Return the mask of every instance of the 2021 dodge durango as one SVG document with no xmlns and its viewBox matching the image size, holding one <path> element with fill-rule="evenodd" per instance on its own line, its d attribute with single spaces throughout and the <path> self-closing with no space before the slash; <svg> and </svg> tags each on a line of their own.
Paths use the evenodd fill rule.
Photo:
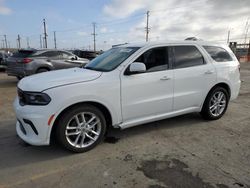
<svg viewBox="0 0 250 188">
<path fill-rule="evenodd" d="M 75 68 L 44 73 L 25 78 L 18 83 L 18 96 L 15 100 L 14 105 L 17 118 L 16 129 L 20 138 L 31 145 L 47 145 L 51 142 L 53 134 L 65 148 L 75 152 L 85 152 L 96 146 L 103 138 L 109 127 L 119 128 L 123 129 L 145 123 L 193 112 L 199 112 L 204 119 L 215 120 L 221 118 L 226 111 L 229 101 L 234 99 L 238 96 L 240 85 L 239 63 L 232 51 L 225 45 L 204 42 L 186 41 L 179 42 L 129 44 L 113 48 L 107 51 L 93 60 L 83 68 Z"/>
</svg>

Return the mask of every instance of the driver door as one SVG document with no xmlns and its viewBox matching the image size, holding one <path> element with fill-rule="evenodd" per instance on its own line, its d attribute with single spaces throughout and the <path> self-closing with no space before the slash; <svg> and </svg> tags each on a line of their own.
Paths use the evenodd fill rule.
<svg viewBox="0 0 250 188">
<path fill-rule="evenodd" d="M 140 121 L 144 119 L 149 119 L 153 118 L 157 116 L 161 116 L 172 111 L 173 105 L 173 86 L 174 82 L 173 77 L 173 70 L 170 69 L 169 56 L 169 51 L 168 47 L 157 47 L 148 50 L 138 57 L 134 62 L 143 62 L 146 66 L 146 72 L 130 75 L 121 75 L 121 87 L 122 109 L 123 123 L 130 122 L 135 122 Z"/>
</svg>

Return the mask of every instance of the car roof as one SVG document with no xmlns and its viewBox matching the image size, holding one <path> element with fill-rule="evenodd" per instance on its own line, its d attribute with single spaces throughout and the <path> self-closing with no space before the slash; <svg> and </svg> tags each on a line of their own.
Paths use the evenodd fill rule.
<svg viewBox="0 0 250 188">
<path fill-rule="evenodd" d="M 148 42 L 136 43 L 126 44 L 118 46 L 116 47 L 149 47 L 159 45 L 176 45 L 174 44 L 179 45 L 205 45 L 218 46 L 222 46 L 226 45 L 223 43 L 219 43 L 207 41 L 201 41 L 203 40 L 195 41 L 188 40 L 185 40 L 181 41 L 170 41 L 154 42 Z"/>
</svg>

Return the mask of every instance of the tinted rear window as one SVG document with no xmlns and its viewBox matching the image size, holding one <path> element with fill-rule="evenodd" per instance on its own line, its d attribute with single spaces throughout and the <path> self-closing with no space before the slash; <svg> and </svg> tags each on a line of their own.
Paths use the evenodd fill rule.
<svg viewBox="0 0 250 188">
<path fill-rule="evenodd" d="M 198 49 L 194 46 L 175 46 L 174 48 L 175 60 L 174 64 L 174 68 L 184 68 L 188 67 L 201 65 L 204 64 L 204 59 L 202 55 Z"/>
<path fill-rule="evenodd" d="M 31 56 L 34 52 L 35 54 L 35 51 L 21 50 L 13 54 L 13 57 L 19 58 L 23 58 Z"/>
<path fill-rule="evenodd" d="M 232 58 L 226 50 L 220 47 L 212 46 L 203 46 L 204 48 L 213 59 L 218 62 L 223 62 L 230 61 L 234 60 Z"/>
</svg>

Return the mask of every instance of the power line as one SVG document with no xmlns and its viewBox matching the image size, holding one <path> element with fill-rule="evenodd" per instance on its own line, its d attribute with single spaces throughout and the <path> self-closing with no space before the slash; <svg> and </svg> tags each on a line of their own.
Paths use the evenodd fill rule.
<svg viewBox="0 0 250 188">
<path fill-rule="evenodd" d="M 194 7 L 193 5 L 197 5 L 195 7 L 197 6 L 203 6 L 201 5 L 196 4 L 199 3 L 203 3 L 207 1 L 201 0 L 198 1 L 194 1 L 190 3 L 190 2 L 187 4 L 182 6 L 178 6 L 165 9 L 151 10 L 149 11 L 152 13 L 159 12 L 163 12 L 175 9 L 183 8 L 188 7 Z"/>
<path fill-rule="evenodd" d="M 98 22 L 98 25 L 115 25 L 119 24 L 133 21 L 138 19 L 144 17 L 145 14 L 143 13 L 144 14 L 140 14 L 132 17 L 120 19 L 117 19 L 112 21 L 102 22 Z"/>
</svg>

